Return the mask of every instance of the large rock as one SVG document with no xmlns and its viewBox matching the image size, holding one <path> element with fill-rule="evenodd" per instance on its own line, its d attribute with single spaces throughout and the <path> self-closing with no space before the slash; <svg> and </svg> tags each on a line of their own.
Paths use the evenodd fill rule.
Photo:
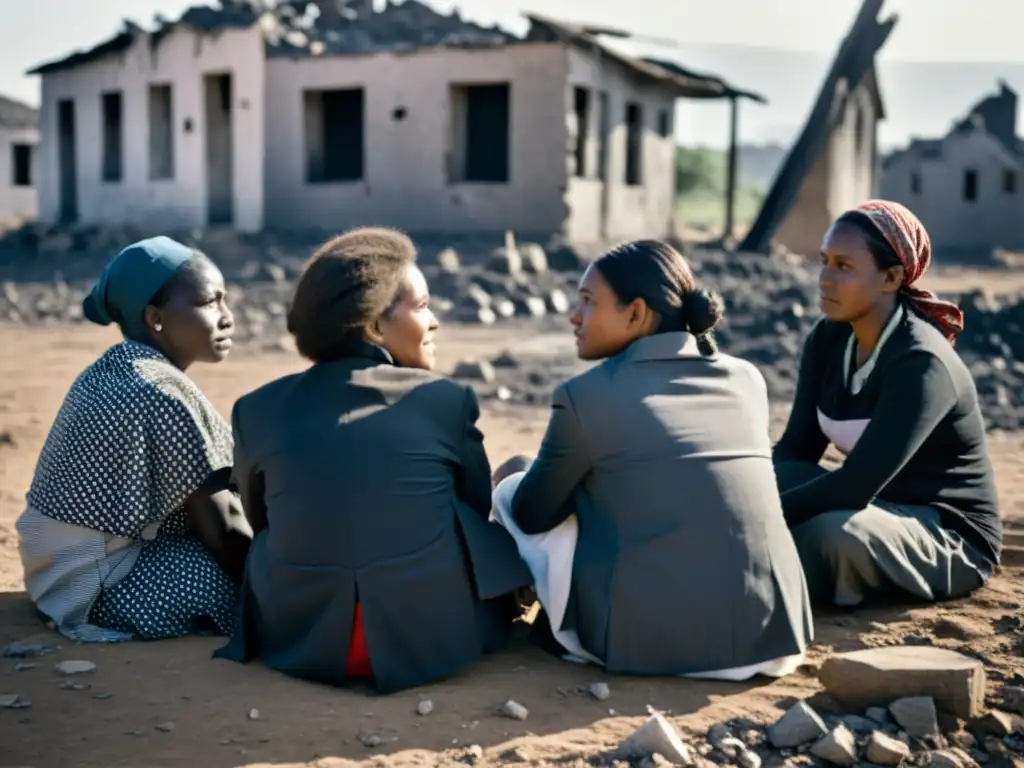
<svg viewBox="0 0 1024 768">
<path fill-rule="evenodd" d="M 887 705 L 895 699 L 924 696 L 932 697 L 939 708 L 964 719 L 970 719 L 979 715 L 984 708 L 985 688 L 985 671 L 981 662 L 953 651 L 926 646 L 897 646 L 869 649 L 836 655 L 826 660 L 819 672 L 819 679 L 829 694 L 846 707 L 860 709 L 875 705 Z"/>
</svg>

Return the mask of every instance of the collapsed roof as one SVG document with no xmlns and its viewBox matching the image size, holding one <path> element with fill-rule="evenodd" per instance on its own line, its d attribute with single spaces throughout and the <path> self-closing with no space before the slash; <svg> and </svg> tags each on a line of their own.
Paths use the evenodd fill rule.
<svg viewBox="0 0 1024 768">
<path fill-rule="evenodd" d="M 788 215 L 796 202 L 800 188 L 845 112 L 847 103 L 862 83 L 871 81 L 875 86 L 874 97 L 879 118 L 884 117 L 884 106 L 878 93 L 875 58 L 887 40 L 898 20 L 895 14 L 883 22 L 878 19 L 885 0 L 865 0 L 849 32 L 842 42 L 802 132 L 792 147 L 775 178 L 756 219 L 739 248 L 746 251 L 768 252 L 773 237 Z"/>
<path fill-rule="evenodd" d="M 616 51 L 597 39 L 602 31 L 536 14 L 525 14 L 531 25 L 526 37 L 519 37 L 495 25 L 487 27 L 463 19 L 457 10 L 443 15 L 419 0 L 405 0 L 401 3 L 387 2 L 382 10 L 374 12 L 372 0 L 220 0 L 218 7 L 198 6 L 187 9 L 176 22 L 157 17 L 152 33 L 127 20 L 118 34 L 94 47 L 33 68 L 28 74 L 46 75 L 70 69 L 128 50 L 138 38 L 145 36 L 154 47 L 175 28 L 188 28 L 207 35 L 230 29 L 261 27 L 268 57 L 299 57 L 407 51 L 433 47 L 487 48 L 533 42 L 561 42 L 599 52 L 637 77 L 668 88 L 683 98 L 725 98 L 739 96 L 765 102 L 762 96 L 735 89 L 717 77 L 688 70 L 672 62 L 636 58 Z"/>
</svg>

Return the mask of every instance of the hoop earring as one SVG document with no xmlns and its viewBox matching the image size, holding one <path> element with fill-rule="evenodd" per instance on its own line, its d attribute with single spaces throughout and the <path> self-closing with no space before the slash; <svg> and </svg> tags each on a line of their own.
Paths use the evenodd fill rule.
<svg viewBox="0 0 1024 768">
<path fill-rule="evenodd" d="M 154 325 L 154 331 L 158 333 L 162 331 L 162 325 L 158 323 Z"/>
</svg>

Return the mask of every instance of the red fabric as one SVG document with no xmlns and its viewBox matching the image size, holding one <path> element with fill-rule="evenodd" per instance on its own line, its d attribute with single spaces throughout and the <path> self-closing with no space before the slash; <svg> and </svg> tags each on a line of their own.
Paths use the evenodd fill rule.
<svg viewBox="0 0 1024 768">
<path fill-rule="evenodd" d="M 356 603 L 354 615 L 352 634 L 350 640 L 349 648 L 346 666 L 346 676 L 353 678 L 368 678 L 373 676 L 372 666 L 367 648 L 363 625 L 361 604 Z"/>
<path fill-rule="evenodd" d="M 904 268 L 904 281 L 901 291 L 920 313 L 932 320 L 952 344 L 964 326 L 963 312 L 955 304 L 938 299 L 932 291 L 914 287 L 914 283 L 928 270 L 931 259 L 931 245 L 929 235 L 920 220 L 906 207 L 896 202 L 881 200 L 870 200 L 859 205 L 856 210 L 868 216 L 895 252 Z"/>
</svg>

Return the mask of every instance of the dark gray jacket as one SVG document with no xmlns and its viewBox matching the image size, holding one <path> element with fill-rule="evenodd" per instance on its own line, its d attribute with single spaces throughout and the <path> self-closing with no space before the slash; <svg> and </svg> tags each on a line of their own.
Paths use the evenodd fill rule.
<svg viewBox="0 0 1024 768">
<path fill-rule="evenodd" d="M 554 393 L 551 420 L 538 457 L 520 484 L 513 502 L 513 518 L 526 534 L 548 531 L 575 511 L 580 528 L 565 628 L 576 628 L 583 646 L 615 672 L 660 675 L 711 671 L 749 665 L 801 652 L 813 637 L 812 621 L 801 563 L 784 519 L 772 467 L 767 393 L 763 378 L 752 364 L 724 355 L 703 359 L 689 333 L 664 333 L 640 339 L 619 355 L 559 386 Z"/>
<path fill-rule="evenodd" d="M 239 399 L 232 412 L 235 443 L 235 478 L 256 533 L 247 562 L 240 631 L 218 655 L 240 661 L 259 656 L 270 666 L 288 674 L 332 684 L 343 683 L 355 602 L 361 603 L 366 640 L 378 688 L 384 692 L 413 686 L 453 674 L 488 651 L 503 647 L 511 617 L 501 596 L 532 581 L 506 531 L 488 520 L 491 502 L 490 468 L 476 421 L 479 415 L 478 401 L 470 388 L 425 371 L 395 367 L 384 351 L 366 344 L 359 355 L 279 379 Z"/>
</svg>

